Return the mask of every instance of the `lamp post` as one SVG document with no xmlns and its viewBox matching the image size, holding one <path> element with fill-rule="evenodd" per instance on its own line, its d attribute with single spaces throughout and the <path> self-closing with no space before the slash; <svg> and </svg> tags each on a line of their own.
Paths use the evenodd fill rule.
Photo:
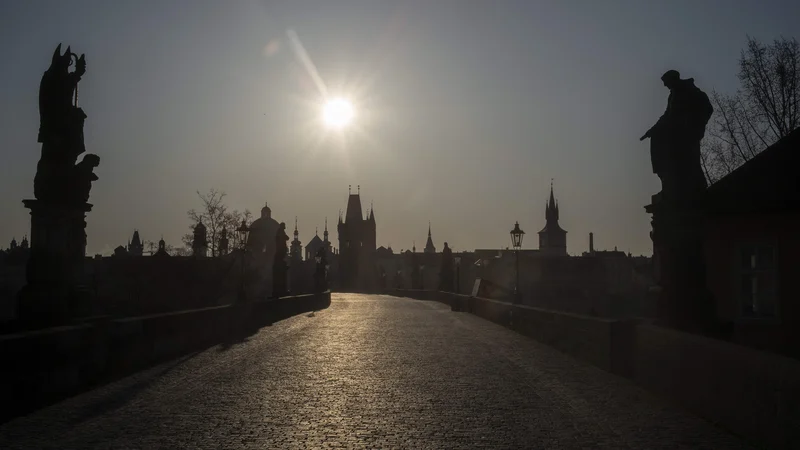
<svg viewBox="0 0 800 450">
<path fill-rule="evenodd" d="M 236 231 L 238 234 L 239 239 L 241 248 L 241 283 L 239 293 L 239 300 L 243 302 L 246 298 L 245 281 L 245 269 L 246 259 L 245 259 L 247 239 L 250 231 L 245 219 L 243 219 L 241 225 Z"/>
<path fill-rule="evenodd" d="M 519 251 L 522 245 L 522 241 L 525 233 L 524 231 L 520 229 L 518 221 L 513 228 L 510 233 L 512 241 L 512 245 L 515 251 L 515 256 L 516 276 L 516 280 L 514 296 L 514 303 L 520 303 L 519 276 Z"/>
<path fill-rule="evenodd" d="M 460 269 L 461 257 L 457 255 L 454 259 L 454 261 L 456 268 L 456 294 L 460 294 Z"/>
<path fill-rule="evenodd" d="M 420 289 L 423 290 L 425 289 L 424 282 L 424 273 L 425 265 L 423 264 L 419 266 L 420 270 Z"/>
</svg>

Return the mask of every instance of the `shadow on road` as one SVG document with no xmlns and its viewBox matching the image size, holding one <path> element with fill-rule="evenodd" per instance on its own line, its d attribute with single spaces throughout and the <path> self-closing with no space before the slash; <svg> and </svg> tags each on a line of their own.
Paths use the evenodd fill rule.
<svg viewBox="0 0 800 450">
<path fill-rule="evenodd" d="M 76 425 L 88 420 L 110 413 L 124 406 L 134 399 L 138 393 L 160 379 L 160 378 L 201 353 L 201 351 L 197 351 L 181 357 L 162 368 L 155 373 L 148 375 L 117 392 L 112 395 L 107 396 L 80 409 L 77 415 L 67 422 L 71 425 Z"/>
</svg>

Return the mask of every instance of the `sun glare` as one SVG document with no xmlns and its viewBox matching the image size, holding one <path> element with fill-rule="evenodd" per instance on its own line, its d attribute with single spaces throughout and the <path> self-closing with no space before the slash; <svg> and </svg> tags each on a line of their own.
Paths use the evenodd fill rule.
<svg viewBox="0 0 800 450">
<path fill-rule="evenodd" d="M 324 106 L 323 111 L 323 117 L 327 127 L 339 129 L 344 127 L 351 123 L 354 116 L 354 110 L 352 104 L 347 100 L 340 98 L 329 100 Z"/>
</svg>

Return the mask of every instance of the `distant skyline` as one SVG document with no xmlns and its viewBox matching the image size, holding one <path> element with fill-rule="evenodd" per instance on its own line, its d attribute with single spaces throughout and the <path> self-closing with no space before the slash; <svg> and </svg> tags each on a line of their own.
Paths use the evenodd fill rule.
<svg viewBox="0 0 800 450">
<path fill-rule="evenodd" d="M 731 2 L 721 0 L 693 1 L 415 1 L 364 0 L 220 1 L 33 1 L 0 3 L 0 50 L 5 62 L 0 77 L 0 146 L 4 160 L 0 168 L 0 247 L 29 233 L 30 219 L 20 200 L 31 197 L 40 147 L 36 140 L 39 121 L 37 98 L 40 79 L 58 42 L 86 55 L 87 73 L 79 86 L 79 103 L 88 115 L 85 127 L 87 151 L 101 157 L 90 200 L 94 207 L 87 219 L 88 254 L 109 253 L 138 230 L 143 239 L 177 245 L 190 226 L 186 210 L 200 207 L 196 192 L 215 188 L 227 193 L 227 207 L 255 214 L 268 202 L 275 218 L 292 230 L 296 215 L 304 245 L 327 220 L 335 244 L 338 211 L 346 206 L 348 185 L 360 186 L 365 210 L 374 201 L 378 244 L 404 250 L 426 241 L 429 220 L 437 250 L 447 241 L 456 251 L 510 246 L 509 231 L 517 220 L 526 232 L 525 249 L 536 248 L 552 178 L 570 255 L 588 250 L 588 233 L 594 232 L 595 247 L 651 255 L 650 218 L 642 208 L 661 187 L 651 169 L 648 143 L 637 140 L 664 111 L 668 92 L 658 79 L 664 71 L 675 68 L 705 91 L 735 92 L 738 57 L 748 34 L 768 43 L 779 36 L 800 37 L 800 3 L 787 1 Z M 330 96 L 347 97 L 356 109 L 352 126 L 339 135 L 323 126 L 319 86 L 286 37 L 294 29 Z"/>
</svg>

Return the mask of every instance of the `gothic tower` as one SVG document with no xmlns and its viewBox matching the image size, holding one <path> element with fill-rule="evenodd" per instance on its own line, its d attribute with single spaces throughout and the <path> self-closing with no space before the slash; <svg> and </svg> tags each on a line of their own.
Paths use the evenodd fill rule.
<svg viewBox="0 0 800 450">
<path fill-rule="evenodd" d="M 349 193 L 348 202 L 344 220 L 340 214 L 338 226 L 339 244 L 339 273 L 340 290 L 355 292 L 367 292 L 377 289 L 377 277 L 374 265 L 374 260 L 376 248 L 376 224 L 374 210 L 371 210 L 365 219 L 362 212 L 359 186 L 357 194 Z"/>
<path fill-rule="evenodd" d="M 539 248 L 544 255 L 552 255 L 567 256 L 566 239 L 567 232 L 561 228 L 558 222 L 559 218 L 559 208 L 554 198 L 553 185 L 551 180 L 550 196 L 545 211 L 546 225 L 539 233 Z"/>
<path fill-rule="evenodd" d="M 132 256 L 142 256 L 143 254 L 144 245 L 141 240 L 138 230 L 135 230 L 133 234 L 132 238 L 128 245 L 128 254 Z"/>
</svg>

